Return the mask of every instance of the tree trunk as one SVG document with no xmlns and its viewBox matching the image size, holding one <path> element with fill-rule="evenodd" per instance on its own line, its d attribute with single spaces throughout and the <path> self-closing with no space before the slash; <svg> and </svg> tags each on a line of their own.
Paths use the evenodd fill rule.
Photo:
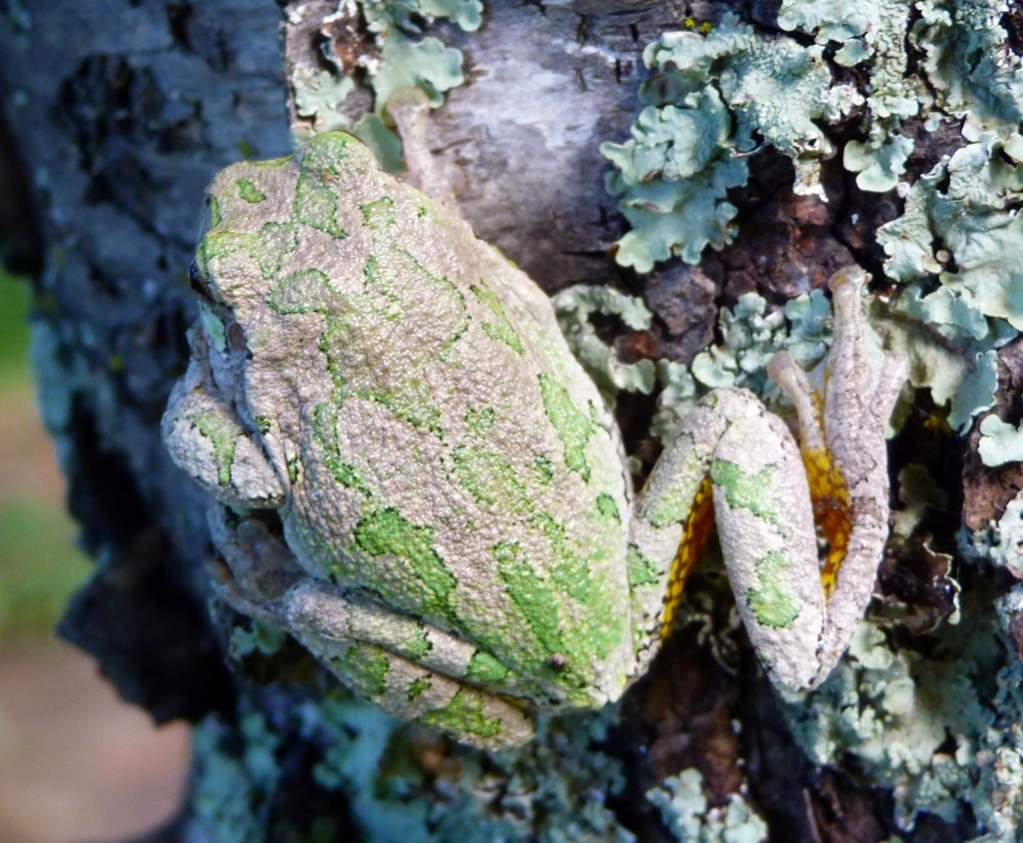
<svg viewBox="0 0 1023 843">
<path fill-rule="evenodd" d="M 713 564 L 689 586 L 687 618 L 622 702 L 604 711 L 542 720 L 537 740 L 517 752 L 487 754 L 389 718 L 372 705 L 340 694 L 295 642 L 270 642 L 211 597 L 205 566 L 212 553 L 203 493 L 169 461 L 158 426 L 172 385 L 188 363 L 186 331 L 196 315 L 188 275 L 205 187 L 219 169 L 239 159 L 279 157 L 326 116 L 353 123 L 373 105 L 363 64 L 379 50 L 356 6 L 320 0 L 144 0 L 15 0 L 0 17 L 0 76 L 5 83 L 3 223 L 13 245 L 8 262 L 35 277 L 34 355 L 43 412 L 69 483 L 68 501 L 97 570 L 68 608 L 59 632 L 92 654 L 121 695 L 162 722 L 183 718 L 195 724 L 189 791 L 179 818 L 159 840 L 456 840 L 945 841 L 1014 839 L 1023 811 L 1023 757 L 1018 680 L 1013 554 L 997 535 L 977 538 L 1023 484 L 1018 463 L 986 468 L 978 455 L 979 433 L 957 438 L 937 420 L 943 411 L 924 362 L 914 378 L 916 401 L 892 446 L 896 517 L 912 523 L 892 541 L 871 618 L 840 675 L 815 694 L 784 702 L 774 693 L 736 620 L 732 599 Z M 707 344 L 727 342 L 715 329 L 719 309 L 756 290 L 774 307 L 820 287 L 835 268 L 857 261 L 894 295 L 877 229 L 905 213 L 907 190 L 864 191 L 838 155 L 823 160 L 821 179 L 830 201 L 795 193 L 792 157 L 763 137 L 735 157 L 749 162 L 748 182 L 729 191 L 738 234 L 691 265 L 674 258 L 641 275 L 614 262 L 614 244 L 628 229 L 603 181 L 610 168 L 599 143 L 624 141 L 642 106 L 643 48 L 665 31 L 695 29 L 734 10 L 767 43 L 782 37 L 808 49 L 811 35 L 782 33 L 776 3 L 515 3 L 491 1 L 476 32 L 440 20 L 427 31 L 463 53 L 466 83 L 452 88 L 430 118 L 430 146 L 479 236 L 495 244 L 551 294 L 580 281 L 643 297 L 655 318 L 646 330 L 609 318 L 596 331 L 625 363 L 660 359 L 688 365 Z M 916 141 L 900 175 L 906 187 L 967 142 L 954 122 L 931 127 L 910 116 L 900 132 Z M 649 429 L 657 396 L 622 390 L 615 409 L 641 477 L 660 447 Z M 1019 419 L 1017 342 L 977 350 L 999 354 L 1001 387 L 995 408 L 1011 423 Z M 315 110 L 304 99 L 314 78 L 337 80 L 342 67 L 359 83 L 347 100 Z M 1016 56 L 1020 13 L 1006 9 L 998 20 L 1008 45 L 980 41 L 976 55 Z M 887 2 L 901 39 L 924 11 L 970 5 L 936 1 L 916 5 Z M 862 111 L 826 129 L 836 148 L 864 135 Z M 968 354 L 936 329 L 909 335 L 958 359 Z M 865 72 L 834 64 L 831 75 L 867 92 Z M 961 252 L 935 234 L 935 243 L 963 267 Z M 907 77 L 925 60 L 925 46 L 916 45 Z M 878 324 L 903 321 L 881 302 Z M 960 587 L 962 621 L 952 623 Z"/>
</svg>

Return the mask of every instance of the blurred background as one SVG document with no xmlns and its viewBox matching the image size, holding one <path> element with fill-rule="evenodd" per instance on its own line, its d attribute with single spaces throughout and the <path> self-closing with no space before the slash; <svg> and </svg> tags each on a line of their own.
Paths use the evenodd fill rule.
<svg viewBox="0 0 1023 843">
<path fill-rule="evenodd" d="M 88 575 L 91 564 L 75 547 L 76 527 L 63 508 L 63 482 L 50 441 L 37 415 L 29 356 L 30 287 L 0 268 L 0 842 L 5 843 L 76 843 L 132 840 L 173 815 L 183 792 L 188 760 L 188 731 L 180 722 L 156 730 L 146 713 L 120 702 L 88 656 L 56 639 L 52 631 L 67 599 Z"/>
</svg>

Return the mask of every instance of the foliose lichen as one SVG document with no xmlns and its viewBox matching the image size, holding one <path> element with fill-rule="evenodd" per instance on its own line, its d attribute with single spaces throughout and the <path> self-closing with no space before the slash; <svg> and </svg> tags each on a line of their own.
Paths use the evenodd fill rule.
<svg viewBox="0 0 1023 843">
<path fill-rule="evenodd" d="M 759 843 L 767 839 L 768 828 L 765 822 L 750 808 L 739 794 L 731 794 L 728 804 L 722 808 L 711 808 L 702 788 L 703 777 L 698 770 L 690 768 L 668 778 L 658 787 L 647 792 L 647 799 L 659 808 L 664 825 L 679 843 Z"/>
<path fill-rule="evenodd" d="M 396 721 L 371 705 L 334 692 L 317 700 L 309 698 L 281 711 L 273 734 L 293 733 L 320 752 L 312 767 L 307 805 L 331 805 L 343 797 L 358 837 L 378 843 L 482 843 L 490 841 L 560 843 L 565 840 L 635 843 L 636 837 L 620 823 L 605 801 L 625 787 L 622 763 L 596 748 L 606 737 L 616 709 L 556 721 L 540 720 L 537 739 L 519 751 L 488 754 L 462 747 L 443 747 L 435 736 Z M 197 729 L 197 779 L 195 810 L 204 838 L 221 843 L 270 839 L 314 840 L 317 818 L 304 811 L 303 829 L 285 828 L 287 820 L 272 818 L 272 787 L 287 770 L 287 746 L 269 733 L 261 716 L 243 717 L 240 734 L 230 735 L 216 717 L 207 720 Z M 434 764 L 420 766 L 403 761 L 413 752 L 433 754 Z M 258 816 L 265 827 L 252 827 Z"/>
<path fill-rule="evenodd" d="M 820 46 L 805 47 L 789 37 L 763 38 L 731 12 L 705 36 L 693 31 L 666 32 L 644 50 L 643 61 L 654 73 L 639 91 L 645 106 L 631 130 L 632 138 L 624 143 L 603 143 L 600 150 L 616 168 L 607 175 L 606 190 L 619 198 L 619 208 L 633 228 L 617 243 L 616 262 L 648 273 L 654 264 L 674 256 L 695 265 L 707 245 L 720 249 L 734 238 L 735 229 L 731 222 L 738 210 L 725 199 L 727 189 L 745 184 L 748 176 L 747 157 L 766 144 L 791 157 L 796 167 L 796 192 L 824 195 L 819 179 L 820 161 L 835 151 L 818 123 L 836 121 L 862 100 L 851 85 L 834 85 Z"/>
<path fill-rule="evenodd" d="M 384 170 L 395 171 L 401 166 L 401 142 L 386 111 L 388 102 L 396 91 L 411 87 L 420 89 L 434 108 L 443 103 L 445 92 L 464 83 L 462 53 L 433 36 L 423 36 L 423 29 L 438 21 L 449 21 L 464 31 L 475 31 L 481 25 L 483 8 L 479 0 L 353 0 L 377 48 L 374 54 L 364 54 L 351 66 L 343 66 L 329 38 L 323 51 L 332 69 L 327 70 L 296 66 L 291 77 L 297 114 L 312 120 L 312 129 L 317 132 L 343 129 L 351 132 L 372 149 Z M 373 92 L 373 110 L 355 119 L 342 107 L 347 98 L 363 84 Z M 342 0 L 336 14 L 325 19 L 324 25 L 351 15 L 350 5 Z"/>
<path fill-rule="evenodd" d="M 966 567 L 962 621 L 933 630 L 925 647 L 895 647 L 884 630 L 896 622 L 896 614 L 863 621 L 846 658 L 819 691 L 789 697 L 786 713 L 796 738 L 815 764 L 836 764 L 844 757 L 853 757 L 873 781 L 892 788 L 899 827 L 911 831 L 918 813 L 926 810 L 953 824 L 971 812 L 985 843 L 1018 839 L 1023 829 L 1023 669 L 1015 637 L 1023 620 L 1023 582 L 997 597 L 985 572 L 997 565 L 1020 578 L 1019 550 L 1023 527 L 1023 496 L 1017 496 L 999 520 L 980 531 L 959 533 L 960 557 Z"/>
<path fill-rule="evenodd" d="M 652 433 L 666 444 L 687 411 L 710 389 L 725 387 L 743 387 L 775 404 L 780 398 L 777 388 L 767 376 L 766 366 L 776 352 L 786 349 L 801 366 L 811 369 L 823 360 L 831 343 L 829 301 L 820 289 L 788 301 L 783 309 L 770 309 L 765 298 L 754 292 L 742 295 L 734 308 L 723 308 L 718 319 L 721 340 L 697 355 L 689 366 L 665 358 L 624 364 L 611 346 L 600 338 L 590 319 L 596 314 L 617 316 L 633 331 L 644 331 L 650 327 L 652 317 L 641 300 L 606 287 L 575 286 L 558 294 L 553 300 L 560 323 L 573 352 L 611 401 L 619 389 L 649 394 L 659 383 L 658 408 L 651 426 Z"/>
<path fill-rule="evenodd" d="M 796 173 L 795 191 L 826 197 L 819 179 L 820 163 L 836 151 L 828 132 L 851 115 L 857 116 L 856 135 L 841 147 L 842 162 L 864 192 L 895 190 L 905 201 L 903 214 L 876 232 L 885 254 L 884 273 L 901 287 L 889 307 L 874 308 L 889 343 L 911 356 L 913 386 L 929 389 L 936 405 L 948 407 L 948 425 L 963 432 L 978 414 L 993 406 L 997 384 L 996 352 L 1023 328 L 1023 226 L 1018 217 L 1023 188 L 1023 135 L 1023 58 L 1014 50 L 1006 26 L 1010 4 L 1002 0 L 869 0 L 858 4 L 782 0 L 777 25 L 793 37 L 761 33 L 729 13 L 711 28 L 664 33 L 644 50 L 644 62 L 652 74 L 639 91 L 645 104 L 625 143 L 605 143 L 601 149 L 613 165 L 606 182 L 631 228 L 618 243 L 616 261 L 641 273 L 672 257 L 696 264 L 708 245 L 719 250 L 734 238 L 736 209 L 728 200 L 728 189 L 746 183 L 750 157 L 768 144 L 792 160 Z M 958 124 L 964 144 L 910 184 L 902 180 L 919 132 Z M 994 422 L 986 422 L 984 460 L 1008 460 L 1009 433 Z M 845 67 L 855 71 L 859 87 L 838 80 Z"/>
<path fill-rule="evenodd" d="M 996 350 L 1016 336 L 1023 324 L 1023 223 L 1017 206 L 1023 195 L 1023 168 L 1009 156 L 1004 143 L 993 133 L 985 133 L 978 142 L 970 143 L 942 159 L 909 189 L 903 215 L 879 229 L 876 236 L 886 255 L 884 267 L 888 277 L 904 286 L 891 308 L 894 313 L 926 327 L 926 332 L 940 337 L 942 346 L 916 333 L 906 348 L 914 357 L 913 384 L 930 389 L 936 405 L 950 402 L 948 422 L 954 429 L 965 430 L 975 415 L 993 406 L 997 383 Z"/>
<path fill-rule="evenodd" d="M 875 783 L 892 788 L 899 827 L 910 830 L 919 811 L 929 811 L 954 824 L 970 804 L 979 824 L 998 840 L 1013 839 L 1023 817 L 1019 797 L 1004 799 L 1006 786 L 1019 792 L 1021 696 L 1018 689 L 1023 671 L 1018 659 L 1007 651 L 1007 640 L 999 628 L 990 593 L 968 595 L 967 623 L 943 628 L 936 648 L 926 656 L 905 647 L 895 651 L 879 627 L 863 621 L 846 658 L 820 690 L 789 705 L 788 715 L 794 736 L 815 764 L 836 764 L 852 756 Z M 999 770 L 990 763 L 997 758 L 1004 769 Z"/>
</svg>

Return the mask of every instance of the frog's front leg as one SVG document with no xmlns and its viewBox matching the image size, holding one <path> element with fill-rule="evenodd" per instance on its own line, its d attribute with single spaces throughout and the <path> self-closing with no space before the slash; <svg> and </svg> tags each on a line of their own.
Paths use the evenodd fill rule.
<svg viewBox="0 0 1023 843">
<path fill-rule="evenodd" d="M 193 337 L 193 342 L 199 345 L 185 374 L 174 387 L 161 423 L 162 438 L 174 461 L 215 498 L 226 505 L 238 508 L 270 508 L 280 505 L 284 499 L 284 488 L 257 435 L 245 429 L 239 421 L 237 412 L 210 388 L 210 375 L 202 339 Z"/>
<path fill-rule="evenodd" d="M 888 482 L 884 426 L 906 375 L 903 361 L 890 358 L 873 385 L 864 359 L 861 293 L 867 275 L 855 267 L 831 278 L 835 315 L 834 343 L 828 359 L 823 407 L 803 374 L 785 354 L 772 361 L 771 374 L 798 407 L 802 453 L 782 421 L 765 410 L 755 397 L 742 390 L 720 390 L 709 394 L 687 418 L 657 464 L 639 500 L 633 530 L 630 566 L 634 613 L 640 633 L 641 661 L 656 651 L 656 643 L 668 633 L 687 576 L 711 527 L 716 525 L 738 610 L 753 644 L 775 685 L 786 691 L 813 688 L 825 679 L 844 651 L 870 599 L 887 532 Z M 822 567 L 818 556 L 815 518 L 830 547 Z"/>
<path fill-rule="evenodd" d="M 520 705 L 509 698 L 482 690 L 475 683 L 521 695 L 511 672 L 489 654 L 453 634 L 383 607 L 363 596 L 303 574 L 285 546 L 258 521 L 250 518 L 230 526 L 221 513 L 212 519 L 213 533 L 229 568 L 214 571 L 217 590 L 237 611 L 287 630 L 356 695 L 372 701 L 394 716 L 439 728 L 465 743 L 492 749 L 516 746 L 533 737 L 533 722 Z"/>
</svg>

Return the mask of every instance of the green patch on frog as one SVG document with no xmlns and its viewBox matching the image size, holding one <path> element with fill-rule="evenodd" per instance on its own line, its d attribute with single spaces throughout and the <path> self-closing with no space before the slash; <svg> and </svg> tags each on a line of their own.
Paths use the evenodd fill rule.
<svg viewBox="0 0 1023 843">
<path fill-rule="evenodd" d="M 747 600 L 758 622 L 773 629 L 786 629 L 800 616 L 799 605 L 792 596 L 789 587 L 790 563 L 781 553 L 769 553 L 755 562 L 754 566 L 759 586 L 748 591 Z"/>
<path fill-rule="evenodd" d="M 595 427 L 591 420 L 575 406 L 566 388 L 556 381 L 551 376 L 541 373 L 539 377 L 540 390 L 545 412 L 563 445 L 565 462 L 569 469 L 579 474 L 585 482 L 589 480 L 591 469 L 584 452 L 588 441 L 595 431 Z"/>
<path fill-rule="evenodd" d="M 493 321 L 484 322 L 482 326 L 484 332 L 493 340 L 504 344 L 518 354 L 524 354 L 524 348 L 520 339 L 505 314 L 502 304 L 495 294 L 488 287 L 481 285 L 474 285 L 469 288 L 474 296 L 489 310 L 493 317 Z"/>
<path fill-rule="evenodd" d="M 434 528 L 427 526 L 416 525 L 408 521 L 394 508 L 384 508 L 363 516 L 354 529 L 355 542 L 361 549 L 372 557 L 393 555 L 407 562 L 415 580 L 424 610 L 438 617 L 452 618 L 453 614 L 450 604 L 450 597 L 456 586 L 456 579 L 433 547 Z"/>
<path fill-rule="evenodd" d="M 425 713 L 419 720 L 424 724 L 459 734 L 470 734 L 486 740 L 494 739 L 502 732 L 500 719 L 487 717 L 485 705 L 478 692 L 465 688 L 460 688 L 446 707 Z"/>
</svg>

